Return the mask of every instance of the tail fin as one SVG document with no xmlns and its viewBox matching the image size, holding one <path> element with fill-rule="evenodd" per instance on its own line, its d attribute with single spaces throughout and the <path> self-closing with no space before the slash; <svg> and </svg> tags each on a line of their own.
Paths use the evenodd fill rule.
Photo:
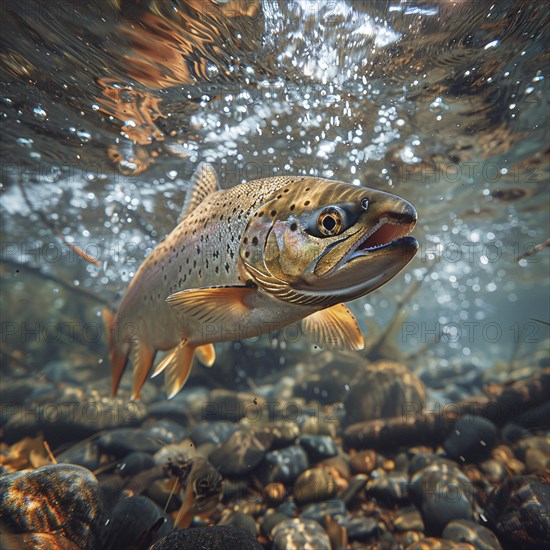
<svg viewBox="0 0 550 550">
<path fill-rule="evenodd" d="M 105 308 L 102 312 L 103 319 L 106 329 L 108 341 L 109 355 L 112 372 L 112 396 L 116 395 L 120 382 L 122 376 L 127 363 L 130 349 L 130 344 L 121 342 L 117 336 L 115 323 L 116 318 L 113 312 Z"/>
</svg>

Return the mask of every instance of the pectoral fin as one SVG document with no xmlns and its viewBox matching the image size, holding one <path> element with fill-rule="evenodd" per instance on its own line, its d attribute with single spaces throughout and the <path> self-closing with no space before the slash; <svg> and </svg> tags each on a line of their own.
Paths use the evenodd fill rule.
<svg viewBox="0 0 550 550">
<path fill-rule="evenodd" d="M 237 287 L 212 287 L 200 289 L 184 290 L 171 295 L 165 301 L 174 308 L 177 313 L 185 317 L 191 317 L 198 321 L 215 325 L 226 323 L 237 322 L 245 316 L 249 311 L 248 299 L 256 292 L 255 288 L 241 286 Z"/>
<path fill-rule="evenodd" d="M 140 392 L 146 380 L 153 363 L 155 354 L 155 350 L 145 342 L 141 341 L 136 341 L 131 344 L 131 349 L 133 369 L 133 377 L 132 394 L 131 398 L 135 400 L 139 399 Z"/>
<path fill-rule="evenodd" d="M 194 354 L 196 348 L 188 344 L 186 339 L 181 341 L 159 364 L 155 369 L 151 377 L 154 377 L 165 371 L 165 388 L 168 399 L 172 398 L 181 390 L 189 376 L 192 367 Z"/>
<path fill-rule="evenodd" d="M 211 344 L 206 344 L 196 348 L 196 353 L 197 357 L 202 364 L 207 367 L 211 367 L 214 363 L 216 358 L 215 347 Z"/>
<path fill-rule="evenodd" d="M 303 319 L 301 324 L 303 332 L 318 346 L 325 349 L 333 349 L 360 350 L 364 348 L 364 337 L 354 316 L 344 304 L 338 304 L 329 308 L 317 312 Z"/>
</svg>

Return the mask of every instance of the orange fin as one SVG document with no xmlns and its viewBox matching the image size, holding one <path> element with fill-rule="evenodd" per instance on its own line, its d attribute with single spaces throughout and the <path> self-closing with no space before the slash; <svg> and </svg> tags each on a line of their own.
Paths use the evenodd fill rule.
<svg viewBox="0 0 550 550">
<path fill-rule="evenodd" d="M 301 323 L 303 332 L 318 346 L 325 349 L 333 349 L 360 350 L 364 348 L 364 338 L 356 319 L 344 304 L 338 304 L 329 308 L 317 312 L 303 319 Z"/>
<path fill-rule="evenodd" d="M 214 348 L 213 344 L 207 344 L 197 347 L 196 350 L 197 358 L 204 366 L 209 367 L 213 366 L 216 358 L 215 348 Z"/>
<path fill-rule="evenodd" d="M 130 344 L 119 342 L 119 338 L 115 338 L 116 325 L 116 316 L 109 310 L 105 308 L 101 312 L 106 329 L 112 373 L 112 396 L 116 395 L 122 376 L 126 366 L 130 349 Z"/>
<path fill-rule="evenodd" d="M 172 398 L 181 390 L 189 376 L 192 367 L 195 347 L 187 344 L 187 340 L 182 340 L 161 362 L 155 369 L 152 375 L 152 378 L 165 371 L 165 388 L 168 399 Z"/>
<path fill-rule="evenodd" d="M 155 354 L 155 350 L 149 345 L 143 341 L 137 341 L 132 343 L 131 347 L 133 370 L 133 377 L 132 394 L 131 398 L 134 400 L 139 400 L 140 392 L 146 380 L 153 363 Z"/>
<path fill-rule="evenodd" d="M 250 309 L 246 302 L 258 289 L 238 286 L 236 287 L 214 287 L 181 291 L 169 296 L 166 300 L 178 313 L 185 317 L 191 317 L 203 323 L 222 324 L 242 318 Z"/>
</svg>

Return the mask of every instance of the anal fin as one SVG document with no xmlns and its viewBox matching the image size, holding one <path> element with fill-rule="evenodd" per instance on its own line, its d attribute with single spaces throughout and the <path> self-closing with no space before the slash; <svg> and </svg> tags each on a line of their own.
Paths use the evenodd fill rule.
<svg viewBox="0 0 550 550">
<path fill-rule="evenodd" d="M 324 349 L 355 350 L 360 350 L 364 348 L 364 337 L 354 316 L 344 304 L 338 304 L 329 308 L 321 310 L 305 318 L 301 322 L 301 326 L 303 331 L 315 344 Z"/>
<path fill-rule="evenodd" d="M 206 344 L 196 348 L 196 354 L 198 359 L 204 366 L 209 367 L 213 366 L 216 358 L 215 348 L 214 348 L 213 344 Z"/>
<path fill-rule="evenodd" d="M 165 372 L 165 388 L 168 399 L 172 398 L 181 390 L 190 374 L 193 362 L 194 353 L 196 348 L 188 344 L 185 338 L 163 359 L 155 369 L 152 375 L 153 378 L 162 372 Z"/>
</svg>

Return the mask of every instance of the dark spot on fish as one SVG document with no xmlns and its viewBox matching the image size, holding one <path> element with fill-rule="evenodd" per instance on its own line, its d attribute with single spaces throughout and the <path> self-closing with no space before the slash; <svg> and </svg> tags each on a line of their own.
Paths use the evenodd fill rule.
<svg viewBox="0 0 550 550">
<path fill-rule="evenodd" d="M 246 251 L 245 254 L 245 258 L 248 258 L 250 256 L 250 252 L 248 251 Z"/>
<path fill-rule="evenodd" d="M 197 251 L 197 255 L 201 254 L 200 253 L 200 248 L 198 245 L 196 249 Z"/>
<path fill-rule="evenodd" d="M 189 260 L 190 261 L 188 257 L 186 260 L 186 264 L 189 264 Z"/>
<path fill-rule="evenodd" d="M 228 263 L 226 262 L 224 267 L 225 267 L 226 272 L 229 273 L 230 267 Z"/>
<path fill-rule="evenodd" d="M 282 197 L 282 196 L 280 193 L 277 197 L 277 199 L 281 199 Z"/>
<path fill-rule="evenodd" d="M 188 274 L 191 275 L 192 271 L 191 267 L 188 271 Z"/>
<path fill-rule="evenodd" d="M 274 217 L 277 213 L 277 211 L 276 210 L 272 210 L 271 212 L 271 216 Z"/>
<path fill-rule="evenodd" d="M 252 242 L 253 245 L 257 245 L 258 243 L 258 239 L 257 237 L 253 237 Z"/>
<path fill-rule="evenodd" d="M 285 190 L 282 192 L 287 193 L 289 192 L 289 189 L 283 189 Z"/>
<path fill-rule="evenodd" d="M 215 268 L 215 273 L 218 274 L 219 272 L 219 268 L 217 265 Z"/>
<path fill-rule="evenodd" d="M 256 286 L 253 280 L 252 279 L 248 279 L 245 283 L 245 286 L 249 287 L 253 287 Z"/>
<path fill-rule="evenodd" d="M 292 231 L 296 231 L 297 229 L 297 225 L 295 222 L 291 224 L 290 229 Z"/>
<path fill-rule="evenodd" d="M 248 239 L 246 236 L 243 240 L 244 245 L 245 244 L 248 244 Z"/>
<path fill-rule="evenodd" d="M 295 208 L 295 206 L 293 203 L 290 207 L 290 209 L 292 212 Z"/>
<path fill-rule="evenodd" d="M 182 271 L 183 266 L 180 264 L 179 269 L 179 273 L 183 272 Z"/>
<path fill-rule="evenodd" d="M 265 212 L 261 211 L 258 213 L 258 217 L 259 215 L 260 217 L 264 215 L 264 213 Z"/>
<path fill-rule="evenodd" d="M 310 203 L 309 199 L 308 201 L 306 201 L 304 202 L 304 206 L 308 206 Z"/>
<path fill-rule="evenodd" d="M 306 192 L 310 191 L 310 189 L 308 186 L 305 190 Z"/>
<path fill-rule="evenodd" d="M 193 263 L 193 268 L 196 268 L 197 264 L 196 260 L 194 260 Z"/>
</svg>

